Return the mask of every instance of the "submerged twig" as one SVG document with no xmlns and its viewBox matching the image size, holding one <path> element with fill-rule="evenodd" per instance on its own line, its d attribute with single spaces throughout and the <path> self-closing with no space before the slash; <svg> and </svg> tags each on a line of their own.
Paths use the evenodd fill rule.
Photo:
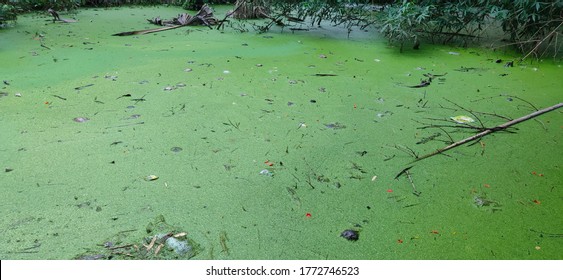
<svg viewBox="0 0 563 280">
<path fill-rule="evenodd" d="M 420 196 L 421 192 L 417 191 L 411 175 L 410 174 L 410 173 L 407 168 L 407 170 L 405 170 L 405 173 L 412 186 L 413 190 L 413 194 L 417 196 Z"/>
<path fill-rule="evenodd" d="M 418 158 L 418 154 L 413 150 L 410 148 L 405 146 L 395 145 L 395 147 L 396 149 L 406 153 L 411 156 L 415 158 L 416 159 Z"/>
<path fill-rule="evenodd" d="M 222 123 L 225 125 L 228 125 L 233 127 L 238 130 L 240 130 L 239 125 L 240 127 L 240 122 L 237 122 L 233 123 L 229 118 L 228 120 L 229 121 L 228 123 L 226 122 Z"/>
</svg>

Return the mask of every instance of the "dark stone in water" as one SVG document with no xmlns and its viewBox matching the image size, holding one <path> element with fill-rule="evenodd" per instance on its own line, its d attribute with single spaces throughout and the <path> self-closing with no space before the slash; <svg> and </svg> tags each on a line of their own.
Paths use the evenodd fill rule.
<svg viewBox="0 0 563 280">
<path fill-rule="evenodd" d="M 347 229 L 342 232 L 340 236 L 350 241 L 357 241 L 359 238 L 359 232 L 355 230 Z"/>
<path fill-rule="evenodd" d="M 170 150 L 175 153 L 178 153 L 182 151 L 183 149 L 180 147 L 172 147 Z"/>
<path fill-rule="evenodd" d="M 72 120 L 79 123 L 83 123 L 89 121 L 89 119 L 84 117 L 77 117 Z"/>
</svg>

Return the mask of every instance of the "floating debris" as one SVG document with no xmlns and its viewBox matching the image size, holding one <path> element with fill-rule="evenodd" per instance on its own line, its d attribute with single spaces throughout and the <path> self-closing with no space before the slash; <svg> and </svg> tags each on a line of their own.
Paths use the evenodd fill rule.
<svg viewBox="0 0 563 280">
<path fill-rule="evenodd" d="M 460 68 L 454 69 L 454 71 L 465 72 L 480 72 L 488 70 L 488 68 L 484 68 L 468 67 L 461 66 Z"/>
<path fill-rule="evenodd" d="M 461 124 L 465 124 L 475 122 L 475 120 L 470 117 L 462 115 L 458 115 L 460 116 L 450 117 L 450 119 L 451 119 L 457 123 Z"/>
<path fill-rule="evenodd" d="M 176 87 L 174 86 L 166 86 L 163 90 L 167 91 L 171 91 L 176 89 Z"/>
<path fill-rule="evenodd" d="M 389 111 L 385 111 L 383 112 L 379 112 L 375 115 L 379 118 L 383 118 L 384 117 L 393 115 L 393 112 Z"/>
<path fill-rule="evenodd" d="M 228 256 L 229 254 L 229 249 L 227 245 L 227 241 L 229 240 L 227 236 L 227 232 L 223 230 L 223 231 L 220 232 L 219 239 L 221 247 L 221 252 L 226 253 Z"/>
<path fill-rule="evenodd" d="M 178 153 L 182 151 L 183 149 L 180 147 L 173 147 L 169 150 L 175 153 Z"/>
<path fill-rule="evenodd" d="M 485 196 L 481 195 L 478 195 L 474 196 L 474 204 L 479 207 L 495 206 L 499 206 L 498 202 L 487 199 Z"/>
<path fill-rule="evenodd" d="M 456 55 L 457 56 L 461 54 L 459 52 L 455 52 L 451 51 L 447 53 L 451 55 Z"/>
<path fill-rule="evenodd" d="M 300 199 L 295 189 L 290 187 L 286 187 L 286 189 L 291 199 L 296 205 L 296 206 L 301 207 L 302 204 Z"/>
<path fill-rule="evenodd" d="M 190 68 L 186 68 L 185 70 L 184 68 L 184 72 L 191 72 L 194 70 Z"/>
<path fill-rule="evenodd" d="M 431 79 L 427 79 L 429 80 L 423 80 L 417 85 L 412 86 L 408 86 L 408 87 L 413 88 L 420 88 L 429 86 L 431 83 Z"/>
<path fill-rule="evenodd" d="M 333 123 L 324 124 L 326 128 L 337 130 L 338 129 L 343 129 L 347 127 L 345 125 L 338 122 L 335 122 Z"/>
<path fill-rule="evenodd" d="M 425 144 L 430 141 L 431 141 L 440 136 L 441 136 L 441 133 L 437 132 L 427 137 L 421 139 L 420 141 L 416 142 L 416 144 Z"/>
<path fill-rule="evenodd" d="M 325 59 L 328 57 L 326 55 L 322 54 L 321 55 L 320 53 L 319 58 Z"/>
<path fill-rule="evenodd" d="M 147 181 L 153 181 L 158 179 L 159 177 L 155 175 L 149 175 L 145 177 L 144 180 Z"/>
<path fill-rule="evenodd" d="M 72 120 L 75 122 L 79 123 L 83 123 L 89 121 L 89 118 L 83 117 L 76 117 Z"/>
<path fill-rule="evenodd" d="M 501 211 L 501 205 L 499 202 L 492 200 L 488 199 L 484 194 L 479 194 L 481 195 L 475 195 L 473 198 L 473 203 L 479 208 L 485 208 L 488 210 L 493 211 L 491 212 Z"/>
<path fill-rule="evenodd" d="M 66 98 L 58 95 L 52 95 L 53 97 L 63 100 L 68 100 Z"/>
<path fill-rule="evenodd" d="M 169 237 L 164 239 L 167 246 L 177 254 L 181 256 L 187 255 L 191 255 L 192 250 L 193 252 L 193 247 L 189 245 L 187 240 L 180 240 L 174 237 Z M 158 234 L 160 235 L 156 235 L 157 239 L 162 239 L 167 235 L 165 234 Z"/>
<path fill-rule="evenodd" d="M 342 232 L 340 236 L 350 241 L 357 241 L 359 238 L 359 231 L 350 229 L 347 229 Z"/>
<path fill-rule="evenodd" d="M 190 259 L 199 253 L 201 247 L 192 239 L 187 236 L 187 233 L 178 227 L 168 224 L 162 215 L 161 214 L 146 226 L 146 232 L 151 235 L 138 240 L 137 230 L 135 229 L 121 231 L 101 244 L 97 244 L 95 247 L 86 249 L 84 253 L 77 256 L 73 259 L 85 259 L 90 260 L 105 259 L 103 260 L 128 259 L 151 260 L 158 259 L 162 260 L 179 259 Z"/>
<path fill-rule="evenodd" d="M 76 90 L 81 90 L 88 87 L 94 86 L 94 84 L 88 84 L 86 85 L 73 88 Z"/>
<path fill-rule="evenodd" d="M 271 176 L 269 177 L 273 176 L 273 173 L 270 171 L 266 169 L 262 169 L 264 170 L 261 170 L 259 174 L 262 175 Z"/>
</svg>

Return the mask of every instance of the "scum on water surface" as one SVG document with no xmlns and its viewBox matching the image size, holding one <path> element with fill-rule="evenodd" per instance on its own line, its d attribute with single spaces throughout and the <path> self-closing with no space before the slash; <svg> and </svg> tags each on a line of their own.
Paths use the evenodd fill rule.
<svg viewBox="0 0 563 280">
<path fill-rule="evenodd" d="M 114 37 L 110 34 L 147 27 L 145 19 L 156 14 L 168 19 L 179 13 L 173 7 L 138 7 L 113 9 L 81 9 L 76 13 L 77 23 L 53 23 L 35 15 L 20 16 L 15 27 L 0 30 L 0 80 L 6 80 L 0 87 L 0 156 L 5 170 L 0 174 L 1 204 L 1 259 L 37 259 L 108 258 L 111 248 L 130 249 L 112 257 L 125 258 L 134 252 L 147 257 L 174 256 L 163 251 L 188 245 L 170 237 L 186 232 L 196 251 L 188 257 L 198 259 L 560 259 L 561 183 L 560 150 L 563 123 L 560 109 L 519 124 L 507 132 L 498 132 L 411 166 L 406 164 L 418 157 L 478 132 L 545 107 L 561 102 L 561 66 L 556 62 L 528 62 L 506 67 L 495 60 L 512 61 L 516 56 L 477 49 L 422 45 L 420 50 L 401 53 L 371 32 L 353 31 L 347 40 L 347 31 L 326 26 L 299 33 L 275 30 L 267 34 L 241 33 L 226 27 L 222 32 L 204 27 L 187 27 L 142 36 Z M 157 217 L 165 217 L 172 229 L 146 226 Z M 340 235 L 350 229 L 357 233 L 350 242 Z M 449 117 L 464 116 L 462 124 Z M 43 48 L 35 35 L 42 35 Z"/>
</svg>

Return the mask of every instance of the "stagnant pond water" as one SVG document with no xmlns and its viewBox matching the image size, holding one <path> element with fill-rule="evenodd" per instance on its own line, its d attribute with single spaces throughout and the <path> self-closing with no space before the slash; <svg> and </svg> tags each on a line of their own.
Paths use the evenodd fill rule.
<svg viewBox="0 0 563 280">
<path fill-rule="evenodd" d="M 202 27 L 187 27 L 148 35 L 117 37 L 110 34 L 153 27 L 145 19 L 154 17 L 171 18 L 182 11 L 177 8 L 140 7 L 112 9 L 84 9 L 76 13 L 77 23 L 52 23 L 46 15 L 20 15 L 16 26 L 0 30 L 0 99 L 0 233 L 0 259 L 130 258 L 175 258 L 212 259 L 560 259 L 563 248 L 563 199 L 561 166 L 563 126 L 562 109 L 513 126 L 508 132 L 498 132 L 431 158 L 411 163 L 416 158 L 479 132 L 481 127 L 492 127 L 563 101 L 561 64 L 552 60 L 504 67 L 513 55 L 485 50 L 423 45 L 421 50 L 402 53 L 374 34 L 355 30 L 347 40 L 345 31 L 314 30 L 293 34 L 287 30 L 260 34 L 225 28 L 223 32 Z M 177 257 L 157 241 L 150 247 L 153 235 L 186 232 L 191 252 Z M 346 229 L 359 232 L 356 242 L 340 236 Z M 473 123 L 455 123 L 450 117 L 467 116 Z M 433 80 L 428 86 L 414 88 L 429 77 Z M 216 12 L 220 19 L 227 6 Z"/>
</svg>

